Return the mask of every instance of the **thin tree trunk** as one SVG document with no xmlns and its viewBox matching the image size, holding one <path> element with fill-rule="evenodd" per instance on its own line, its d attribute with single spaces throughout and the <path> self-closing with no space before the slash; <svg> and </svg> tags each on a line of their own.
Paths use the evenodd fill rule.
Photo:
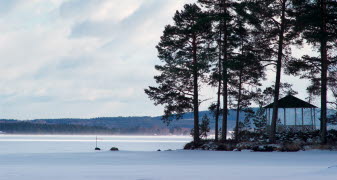
<svg viewBox="0 0 337 180">
<path fill-rule="evenodd" d="M 216 114 L 215 121 L 215 141 L 217 142 L 219 138 L 218 135 L 219 137 L 219 124 L 220 108 L 220 101 L 221 97 L 220 99 L 221 93 L 221 81 L 219 81 L 218 93 L 217 104 Z"/>
<path fill-rule="evenodd" d="M 196 145 L 199 141 L 199 109 L 198 90 L 198 76 L 197 57 L 197 51 L 196 38 L 194 35 L 192 44 L 193 48 L 193 84 L 194 88 L 193 101 L 194 119 L 194 143 L 196 143 Z"/>
<path fill-rule="evenodd" d="M 320 2 L 322 22 L 321 29 L 321 33 L 322 37 L 321 40 L 321 70 L 322 70 L 321 75 L 321 128 L 320 126 L 321 134 L 321 143 L 326 145 L 327 141 L 327 73 L 328 69 L 327 48 L 327 37 L 326 16 L 326 0 L 321 0 Z"/>
<path fill-rule="evenodd" d="M 219 138 L 218 139 L 219 131 L 218 133 L 219 127 L 219 119 L 220 111 L 221 91 L 221 69 L 222 71 L 221 64 L 221 31 L 220 33 L 219 50 L 219 60 L 218 64 L 219 72 L 218 87 L 217 100 L 217 104 L 215 118 L 215 141 L 217 142 Z"/>
<path fill-rule="evenodd" d="M 235 141 L 238 142 L 239 138 L 239 122 L 241 106 L 241 102 L 242 88 L 242 82 L 243 68 L 240 68 L 239 78 L 238 91 L 237 105 L 236 116 L 236 122 L 235 137 Z M 241 37 L 241 54 L 243 57 L 244 53 L 244 44 L 243 37 Z"/>
<path fill-rule="evenodd" d="M 223 24 L 224 22 L 224 37 L 223 54 L 224 54 L 222 67 L 223 85 L 223 115 L 221 139 L 223 142 L 227 140 L 227 124 L 228 106 L 228 90 L 227 83 L 228 85 L 227 68 L 227 51 L 228 47 L 227 38 L 228 34 L 227 33 L 227 22 L 226 17 L 227 19 L 226 15 L 224 17 Z M 227 7 L 226 0 L 223 0 L 224 4 L 224 13 L 225 15 L 226 13 Z"/>
<path fill-rule="evenodd" d="M 282 3 L 282 8 L 281 23 L 281 27 L 279 35 L 278 50 L 278 56 L 276 70 L 276 78 L 275 85 L 274 98 L 273 111 L 271 128 L 270 133 L 270 142 L 273 143 L 276 141 L 276 128 L 278 116 L 278 106 L 279 94 L 281 79 L 281 68 L 282 64 L 284 39 L 285 23 L 285 17 L 286 1 L 288 0 L 283 0 Z"/>
<path fill-rule="evenodd" d="M 240 109 L 241 103 L 241 96 L 242 92 L 241 94 L 242 88 L 242 70 L 240 70 L 239 81 L 239 85 L 238 100 L 237 104 L 236 117 L 236 122 L 235 137 L 235 141 L 238 142 L 239 138 L 239 121 L 240 113 L 241 107 Z"/>
</svg>

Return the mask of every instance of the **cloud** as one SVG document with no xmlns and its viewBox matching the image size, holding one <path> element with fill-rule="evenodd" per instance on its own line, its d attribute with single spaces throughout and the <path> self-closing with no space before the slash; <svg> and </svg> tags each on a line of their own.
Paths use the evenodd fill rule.
<svg viewBox="0 0 337 180">
<path fill-rule="evenodd" d="M 154 84 L 153 76 L 155 75 L 154 65 L 158 63 L 157 53 L 155 48 L 166 24 L 172 23 L 172 17 L 177 9 L 181 9 L 185 3 L 195 2 L 195 0 L 101 0 L 13 0 L 0 2 L 0 55 L 1 59 L 0 68 L 0 113 L 2 118 L 17 118 L 21 119 L 44 118 L 79 117 L 86 118 L 90 117 L 105 116 L 162 115 L 162 106 L 155 107 L 143 92 L 146 87 Z M 204 94 L 215 94 L 212 89 L 206 88 Z"/>
<path fill-rule="evenodd" d="M 158 41 L 165 24 L 171 22 L 172 16 L 177 8 L 181 8 L 185 1 L 157 0 L 37 0 L 30 1 L 14 0 L 0 2 L 0 56 L 2 57 L 0 83 L 0 112 L 3 118 L 17 118 L 21 119 L 44 118 L 113 116 L 122 115 L 159 115 L 163 112 L 161 107 L 154 107 L 152 102 L 146 96 L 143 91 L 147 86 L 154 83 L 152 78 L 155 73 L 153 66 L 157 61 L 155 46 Z"/>
<path fill-rule="evenodd" d="M 1 1 L 0 2 L 0 16 L 2 16 L 6 14 L 15 8 L 15 6 L 21 1 L 19 0 L 3 0 Z"/>
</svg>

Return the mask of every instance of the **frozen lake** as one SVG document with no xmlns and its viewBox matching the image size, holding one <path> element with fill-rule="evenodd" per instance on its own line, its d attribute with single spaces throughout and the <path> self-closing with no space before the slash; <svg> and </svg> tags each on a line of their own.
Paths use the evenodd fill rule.
<svg viewBox="0 0 337 180">
<path fill-rule="evenodd" d="M 0 135 L 0 154 L 9 153 L 56 153 L 79 152 L 93 152 L 95 147 L 96 136 L 84 135 L 12 135 Z M 98 145 L 101 149 L 106 151 L 113 147 L 117 147 L 123 151 L 155 151 L 159 149 L 164 150 L 171 149 L 175 150 L 178 149 L 182 149 L 184 145 L 188 142 L 192 140 L 192 138 L 187 136 L 98 136 Z"/>
<path fill-rule="evenodd" d="M 272 152 L 274 153 L 239 152 L 184 151 L 184 150 L 156 152 L 157 149 L 181 149 L 186 142 L 190 141 L 191 137 L 157 137 L 135 136 L 99 136 L 99 146 L 104 150 L 99 152 L 92 150 L 95 146 L 95 136 L 8 136 L 0 135 L 0 180 L 41 180 L 45 179 L 52 180 L 202 180 L 206 179 L 213 180 L 229 179 L 234 180 L 276 180 L 328 180 L 337 179 L 337 152 L 323 151 L 313 151 L 290 153 Z M 107 150 L 114 145 L 122 150 L 114 153 Z"/>
</svg>

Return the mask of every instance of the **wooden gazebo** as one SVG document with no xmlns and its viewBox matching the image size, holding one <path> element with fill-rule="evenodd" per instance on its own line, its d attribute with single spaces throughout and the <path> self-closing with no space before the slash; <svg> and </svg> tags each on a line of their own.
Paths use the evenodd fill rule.
<svg viewBox="0 0 337 180">
<path fill-rule="evenodd" d="M 278 107 L 279 109 L 283 109 L 283 119 L 282 116 L 278 116 L 279 118 L 279 123 L 278 121 L 277 127 L 279 131 L 290 130 L 296 130 L 294 131 L 303 130 L 301 131 L 310 130 L 315 130 L 316 128 L 316 112 L 315 110 L 317 107 L 296 97 L 291 95 L 287 95 L 286 97 L 279 99 L 278 103 Z M 268 126 L 271 126 L 272 112 L 274 102 L 264 107 L 267 111 L 266 110 L 267 122 Z M 294 111 L 294 121 L 291 121 L 287 120 L 287 109 L 293 109 Z M 305 115 L 304 111 L 309 109 L 310 111 L 310 119 L 305 120 Z M 299 122 L 298 119 L 297 109 L 301 109 L 301 118 Z M 280 115 L 280 111 L 279 114 Z"/>
</svg>

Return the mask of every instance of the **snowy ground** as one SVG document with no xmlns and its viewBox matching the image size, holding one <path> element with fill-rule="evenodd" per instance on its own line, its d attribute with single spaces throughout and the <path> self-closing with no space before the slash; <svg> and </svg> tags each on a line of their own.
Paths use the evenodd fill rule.
<svg viewBox="0 0 337 180">
<path fill-rule="evenodd" d="M 99 152 L 94 152 L 91 147 L 87 150 L 79 150 L 78 145 L 82 144 L 82 149 L 93 142 L 84 140 L 92 137 L 82 138 L 82 141 L 78 141 L 79 137 L 71 137 L 72 141 L 63 141 L 68 137 L 42 137 L 44 138 L 4 137 L 0 137 L 0 180 L 41 180 L 45 179 L 52 180 L 143 180 L 219 180 L 227 179 L 234 180 L 238 179 L 261 180 L 267 179 L 294 180 L 332 180 L 337 179 L 337 152 L 319 151 L 315 151 L 291 153 L 282 153 L 276 152 L 270 153 L 244 152 L 217 152 L 195 151 L 161 151 L 163 152 L 149 151 L 154 147 L 156 143 L 160 145 L 164 140 L 168 146 L 177 147 L 179 143 L 181 147 L 187 139 L 179 137 L 177 138 L 148 138 L 131 137 L 127 138 L 129 142 L 125 142 L 125 147 L 129 144 L 135 146 L 140 146 L 137 151 L 131 151 L 132 149 L 123 150 L 119 152 L 110 152 L 106 150 Z M 115 144 L 114 139 L 106 142 L 107 143 Z M 18 150 L 12 148 L 19 148 L 21 143 L 25 144 Z M 41 150 L 47 151 L 41 154 Z M 73 150 L 68 149 L 73 146 Z M 24 152 L 25 148 L 29 151 Z M 31 151 L 36 148 L 35 152 Z"/>
</svg>

